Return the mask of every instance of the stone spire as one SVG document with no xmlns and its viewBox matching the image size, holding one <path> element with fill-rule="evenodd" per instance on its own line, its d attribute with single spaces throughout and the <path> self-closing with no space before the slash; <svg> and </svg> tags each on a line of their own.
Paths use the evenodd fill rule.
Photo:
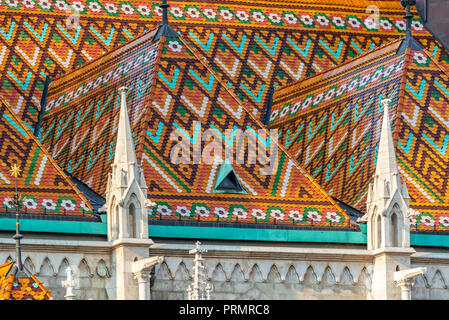
<svg viewBox="0 0 449 320">
<path fill-rule="evenodd" d="M 121 105 L 114 160 L 106 189 L 106 200 L 105 207 L 107 212 L 108 240 L 112 247 L 112 258 L 115 274 L 112 281 L 115 295 L 111 297 L 118 299 L 137 299 L 139 295 L 139 288 L 133 278 L 132 267 L 132 262 L 148 258 L 150 246 L 153 242 L 148 237 L 148 209 L 153 203 L 147 199 L 147 188 L 143 171 L 137 161 L 128 113 L 126 98 L 126 88 L 122 87 L 118 89 L 121 100 Z"/>
<path fill-rule="evenodd" d="M 386 99 L 381 102 L 384 108 L 375 174 L 369 186 L 366 207 L 366 213 L 360 222 L 367 222 L 367 249 L 372 252 L 374 265 L 371 294 L 373 299 L 401 299 L 401 291 L 394 281 L 394 275 L 396 270 L 408 270 L 411 266 L 411 256 L 415 251 L 410 246 L 409 213 L 410 215 L 409 198 L 406 186 L 402 184 L 395 152 L 395 147 L 389 117 L 389 113 L 391 101 Z M 409 289 L 412 284 L 408 282 L 404 284 Z"/>
<path fill-rule="evenodd" d="M 119 238 L 141 238 L 145 239 L 148 237 L 147 224 L 147 188 L 144 176 L 143 171 L 137 162 L 128 114 L 128 110 L 126 100 L 127 87 L 122 87 L 118 89 L 121 100 L 121 105 L 116 144 L 114 160 L 112 167 L 112 172 L 109 177 L 106 190 L 106 202 L 105 207 L 108 212 L 108 226 L 109 230 L 108 235 L 110 240 L 115 240 Z M 116 207 L 114 213 L 111 209 L 111 206 Z"/>
<path fill-rule="evenodd" d="M 132 163 L 136 163 L 136 156 L 134 148 L 133 138 L 132 136 L 127 108 L 126 95 L 127 87 L 122 87 L 118 89 L 120 93 L 121 103 L 119 121 L 117 135 L 116 152 L 114 158 L 114 163 L 115 165 Z"/>
<path fill-rule="evenodd" d="M 360 222 L 367 222 L 368 236 L 368 249 L 372 250 L 387 247 L 410 247 L 408 216 L 410 212 L 409 203 L 409 197 L 405 183 L 402 185 L 395 153 L 395 148 L 389 118 L 389 110 L 391 101 L 388 98 L 382 101 L 384 109 L 375 173 L 373 180 L 368 189 L 367 204 L 367 212 L 360 220 Z"/>
<path fill-rule="evenodd" d="M 118 127 L 114 161 L 112 165 L 112 172 L 108 180 L 106 194 L 106 206 L 108 213 L 108 233 L 110 240 L 115 240 L 121 238 L 141 238 L 145 239 L 148 237 L 146 205 L 147 199 L 147 188 L 142 169 L 137 162 L 128 114 L 126 98 L 127 87 L 122 87 L 118 89 L 121 100 L 121 106 Z"/>
<path fill-rule="evenodd" d="M 398 172 L 398 167 L 396 158 L 393 138 L 389 116 L 389 107 L 391 102 L 388 98 L 382 101 L 384 109 L 381 131 L 380 139 L 377 158 L 375 175 L 378 179 L 394 182 L 397 186 L 400 182 Z"/>
</svg>

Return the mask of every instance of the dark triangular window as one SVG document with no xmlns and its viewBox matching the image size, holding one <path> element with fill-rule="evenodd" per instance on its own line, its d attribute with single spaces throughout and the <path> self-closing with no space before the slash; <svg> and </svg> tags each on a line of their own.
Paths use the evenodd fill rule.
<svg viewBox="0 0 449 320">
<path fill-rule="evenodd" d="M 241 185 L 237 176 L 234 171 L 233 166 L 228 162 L 224 162 L 220 167 L 217 174 L 214 188 L 212 192 L 219 193 L 234 193 L 247 194 L 247 192 Z"/>
<path fill-rule="evenodd" d="M 227 175 L 219 184 L 216 188 L 216 190 L 225 191 L 242 191 L 243 189 L 240 185 L 234 172 L 230 171 Z"/>
</svg>

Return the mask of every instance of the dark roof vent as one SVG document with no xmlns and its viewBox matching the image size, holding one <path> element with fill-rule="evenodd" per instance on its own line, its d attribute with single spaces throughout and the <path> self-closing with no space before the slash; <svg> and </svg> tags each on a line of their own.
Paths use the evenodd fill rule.
<svg viewBox="0 0 449 320">
<path fill-rule="evenodd" d="M 224 163 L 222 164 L 218 170 L 213 191 L 215 193 L 228 193 L 249 194 L 242 186 L 236 174 L 235 173 L 231 163 L 226 159 Z"/>
</svg>

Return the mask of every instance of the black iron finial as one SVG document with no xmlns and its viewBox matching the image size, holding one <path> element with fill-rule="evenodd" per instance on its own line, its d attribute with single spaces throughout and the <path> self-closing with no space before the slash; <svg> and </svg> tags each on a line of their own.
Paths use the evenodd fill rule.
<svg viewBox="0 0 449 320">
<path fill-rule="evenodd" d="M 162 9 L 163 10 L 162 15 L 162 24 L 164 25 L 168 25 L 168 9 L 169 5 L 167 4 L 167 0 L 162 0 L 162 4 L 160 6 Z"/>
<path fill-rule="evenodd" d="M 169 5 L 167 4 L 167 0 L 162 0 L 162 4 L 160 5 L 159 5 L 162 9 L 163 10 L 162 15 L 162 24 L 160 25 L 158 30 L 154 38 L 153 37 L 153 42 L 158 41 L 160 38 L 162 34 L 166 37 L 174 38 L 178 38 L 178 33 L 173 30 L 169 24 L 168 17 L 168 9 Z"/>
<path fill-rule="evenodd" d="M 406 33 L 400 46 L 397 51 L 397 53 L 401 53 L 401 54 L 405 52 L 406 48 L 410 48 L 413 50 L 422 50 L 423 48 L 420 43 L 416 41 L 413 37 L 412 32 L 412 26 L 411 28 L 413 15 L 411 12 L 411 7 L 416 5 L 416 0 L 400 0 L 402 6 L 406 9 L 406 13 L 404 17 L 406 21 Z"/>
<path fill-rule="evenodd" d="M 264 121 L 264 125 L 268 128 L 269 126 L 271 115 L 272 108 L 273 102 L 274 88 L 272 87 L 270 87 L 268 94 L 268 103 Z"/>
<path fill-rule="evenodd" d="M 411 6 L 415 6 L 416 4 L 416 0 L 401 0 L 401 2 L 402 6 L 406 9 L 406 13 L 404 17 L 406 20 L 406 37 L 408 38 L 412 36 L 411 29 L 411 24 L 413 16 L 410 9 L 411 9 Z"/>
<path fill-rule="evenodd" d="M 39 138 L 40 131 L 41 127 L 42 119 L 45 112 L 46 102 L 47 100 L 48 90 L 51 80 L 49 76 L 45 76 L 45 80 L 43 92 L 40 103 L 40 110 L 38 115 L 38 119 L 34 129 L 34 134 L 36 138 Z"/>
<path fill-rule="evenodd" d="M 11 202 L 15 208 L 16 214 L 16 234 L 12 237 L 16 242 L 16 262 L 18 271 L 23 271 L 23 266 L 21 256 L 21 245 L 20 240 L 24 237 L 20 234 L 19 211 L 21 207 L 22 203 L 21 198 L 18 192 L 17 182 L 17 178 L 20 174 L 20 167 L 16 164 L 11 165 L 11 174 L 15 179 L 15 193 Z"/>
<path fill-rule="evenodd" d="M 21 245 L 20 240 L 24 237 L 22 236 L 24 235 L 20 234 L 20 230 L 19 215 L 17 211 L 16 213 L 16 233 L 13 237 L 13 238 L 16 242 L 16 260 L 17 266 L 19 271 L 23 271 L 23 267 L 21 255 Z"/>
</svg>

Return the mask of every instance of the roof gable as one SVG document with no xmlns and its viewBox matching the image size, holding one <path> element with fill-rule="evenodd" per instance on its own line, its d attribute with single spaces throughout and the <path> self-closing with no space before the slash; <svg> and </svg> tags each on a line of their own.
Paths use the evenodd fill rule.
<svg viewBox="0 0 449 320">
<path fill-rule="evenodd" d="M 159 142 L 147 134 L 140 154 L 149 188 L 149 196 L 158 203 L 172 205 L 174 215 L 195 216 L 195 207 L 207 207 L 210 211 L 210 218 L 234 219 L 235 215 L 242 210 L 248 221 L 256 218 L 262 221 L 274 221 L 279 210 L 278 220 L 292 221 L 290 212 L 296 210 L 305 213 L 310 210 L 320 213 L 320 223 L 325 223 L 327 212 L 340 215 L 339 219 L 341 226 L 347 218 L 328 195 L 319 187 L 275 141 L 271 142 L 276 150 L 278 162 L 273 170 L 269 172 L 269 164 L 262 164 L 259 157 L 253 163 L 249 160 L 261 143 L 267 143 L 266 130 L 253 114 L 252 115 L 207 63 L 205 59 L 180 36 L 179 38 L 164 38 L 159 64 L 158 75 L 153 94 L 152 110 L 148 109 L 147 119 L 150 132 L 162 123 L 168 128 Z M 222 158 L 226 150 L 234 156 L 233 168 L 243 188 L 248 191 L 249 195 L 214 194 L 212 190 L 220 161 L 206 161 L 217 157 Z M 170 151 L 179 142 L 171 137 L 170 130 L 176 129 L 182 136 L 184 141 L 201 146 L 202 156 L 200 163 L 196 164 L 193 156 L 187 164 L 173 165 Z M 222 146 L 213 155 L 207 151 L 207 134 L 215 136 Z M 238 146 L 239 131 L 249 134 L 248 145 Z M 197 203 L 191 204 L 190 196 L 197 196 Z M 242 205 L 236 207 L 235 202 L 238 198 Z M 154 207 L 153 214 L 157 214 L 158 207 Z M 173 193 L 177 195 L 176 200 L 172 198 Z M 182 207 L 185 212 L 176 211 Z M 168 111 L 161 109 L 162 104 Z M 202 127 L 197 130 L 198 123 Z M 243 154 L 238 153 L 243 149 Z M 305 218 L 302 223 L 307 223 Z M 155 192 L 158 188 L 161 192 Z"/>
<path fill-rule="evenodd" d="M 444 166 L 447 160 L 447 148 L 449 137 L 446 121 L 449 98 L 449 73 L 426 50 L 418 51 L 407 49 L 405 53 L 396 55 L 397 41 L 317 76 L 282 88 L 275 94 L 271 125 L 282 131 L 280 139 L 288 149 L 332 196 L 360 210 L 364 210 L 368 185 L 375 170 L 383 105 L 379 104 L 384 97 L 392 99 L 391 114 L 399 171 L 409 190 L 411 207 L 418 211 L 411 220 L 412 228 L 424 230 L 445 230 L 449 227 L 446 185 L 447 178 Z M 341 98 L 325 100 L 326 94 L 334 85 L 337 91 L 347 83 L 347 87 Z M 367 70 L 371 70 L 364 87 L 357 92 Z M 385 72 L 394 66 L 390 76 L 386 77 Z M 309 98 L 308 108 L 302 108 Z M 324 98 L 317 99 L 318 94 L 323 94 Z M 313 107 L 314 100 L 320 103 Z M 380 80 L 373 83 L 373 77 Z M 348 93 L 350 87 L 355 87 Z"/>
<path fill-rule="evenodd" d="M 119 118 L 120 104 L 120 97 L 117 89 L 122 86 L 127 86 L 127 102 L 130 107 L 128 112 L 131 123 L 131 129 L 135 144 L 138 150 L 140 132 L 144 122 L 149 93 L 152 87 L 153 71 L 156 61 L 159 43 L 151 43 L 156 29 L 143 35 L 130 43 L 124 45 L 66 76 L 61 77 L 53 82 L 49 89 L 47 112 L 43 119 L 42 126 L 41 140 L 50 150 L 53 156 L 64 169 L 98 193 L 103 195 L 107 182 L 107 174 L 114 159 Z"/>
<path fill-rule="evenodd" d="M 155 217 L 163 212 L 168 217 L 197 217 L 199 208 L 204 209 L 202 219 L 214 220 L 218 218 L 232 220 L 238 212 L 247 218 L 247 222 L 283 220 L 287 223 L 309 224 L 307 213 L 314 212 L 315 225 L 327 225 L 331 214 L 334 226 L 345 226 L 350 219 L 335 203 L 275 141 L 267 142 L 266 131 L 261 123 L 239 101 L 207 64 L 202 56 L 188 44 L 184 38 L 162 38 L 153 44 L 149 35 L 142 47 L 149 46 L 159 53 L 154 58 L 154 67 L 141 69 L 136 73 L 130 72 L 119 84 L 128 86 L 144 76 L 149 87 L 140 93 L 140 100 L 128 99 L 128 107 L 136 144 L 137 158 L 143 168 L 150 198 L 158 204 L 150 214 Z M 115 135 L 110 133 L 97 142 L 92 132 L 107 124 L 101 124 L 114 118 L 112 111 L 103 113 L 94 121 L 97 111 L 88 106 L 98 104 L 100 108 L 104 99 L 114 96 L 114 87 L 109 84 L 83 97 L 86 103 L 70 103 L 60 111 L 54 110 L 44 118 L 44 141 L 54 151 L 56 145 L 67 140 L 74 140 L 73 135 L 86 134 L 86 144 L 94 147 L 70 146 L 66 147 L 67 152 L 58 157 L 62 166 L 70 169 L 64 158 L 81 164 L 71 173 L 101 194 L 104 190 L 104 185 L 113 157 L 107 158 L 108 150 L 115 150 Z M 235 149 L 235 155 L 240 150 L 236 146 L 239 132 L 245 132 L 249 137 L 249 146 L 243 145 L 239 160 L 233 166 L 242 186 L 250 194 L 214 194 L 212 190 L 220 162 L 214 158 L 222 158 L 224 150 Z M 259 144 L 269 144 L 278 156 L 274 169 L 269 173 L 269 164 L 248 161 L 255 153 Z M 172 154 L 180 138 L 187 144 L 188 152 L 197 147 L 201 150 L 200 158 L 195 160 L 189 152 L 186 163 L 174 163 Z M 76 130 L 76 114 L 86 115 L 90 120 L 82 131 Z M 207 149 L 212 136 L 227 142 L 220 149 Z M 83 159 L 90 159 L 92 151 L 99 159 L 98 165 L 89 166 Z M 67 124 L 68 129 L 58 136 L 58 129 L 52 125 L 59 123 Z M 50 86 L 50 103 L 59 95 Z M 69 73 L 55 84 L 63 83 L 73 77 Z M 132 54 L 139 54 L 139 50 L 131 42 L 127 48 L 133 47 Z M 302 219 L 291 218 L 296 212 Z M 116 64 L 120 65 L 123 60 L 117 59 Z M 96 74 L 104 72 L 98 67 Z M 173 139 L 173 134 L 178 134 L 178 138 Z"/>
</svg>

